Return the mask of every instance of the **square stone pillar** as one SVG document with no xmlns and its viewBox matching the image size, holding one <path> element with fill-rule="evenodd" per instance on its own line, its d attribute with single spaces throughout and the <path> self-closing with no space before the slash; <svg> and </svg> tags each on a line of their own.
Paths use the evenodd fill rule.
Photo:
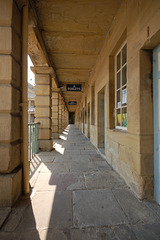
<svg viewBox="0 0 160 240">
<path fill-rule="evenodd" d="M 35 89 L 35 95 L 36 93 L 35 102 L 35 120 L 36 122 L 40 122 L 39 131 L 39 146 L 40 150 L 45 151 L 51 151 L 53 148 L 53 141 L 51 127 L 51 78 L 53 73 L 53 69 L 50 67 L 31 67 L 32 70 L 35 74 L 35 84 L 36 82 Z"/>
<path fill-rule="evenodd" d="M 59 92 L 59 133 L 62 133 L 62 98 Z"/>
<path fill-rule="evenodd" d="M 21 109 L 20 105 L 22 96 L 21 93 L 22 89 L 21 88 L 21 47 L 22 49 L 21 42 L 21 10 L 17 6 L 15 2 L 11 0 L 9 1 L 0 1 L 0 69 L 0 207 L 8 207 L 12 206 L 21 194 L 22 190 L 22 164 L 21 147 L 22 143 L 21 132 L 21 126 L 22 122 L 21 113 Z"/>
<path fill-rule="evenodd" d="M 52 89 L 52 133 L 53 139 L 58 139 L 59 137 L 59 89 L 55 87 L 53 88 Z"/>
<path fill-rule="evenodd" d="M 65 128 L 68 126 L 69 122 L 69 116 L 68 111 L 66 105 L 65 107 L 65 115 L 64 113 L 65 117 Z"/>
</svg>

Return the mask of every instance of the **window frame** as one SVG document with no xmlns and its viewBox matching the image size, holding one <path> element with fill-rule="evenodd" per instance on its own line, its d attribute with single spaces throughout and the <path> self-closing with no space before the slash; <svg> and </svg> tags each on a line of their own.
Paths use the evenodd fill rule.
<svg viewBox="0 0 160 240">
<path fill-rule="evenodd" d="M 115 55 L 115 128 L 121 130 L 127 130 L 127 127 L 122 126 L 122 109 L 127 109 L 127 111 L 128 113 L 127 100 L 126 103 L 123 107 L 122 104 L 122 89 L 126 89 L 127 91 L 127 82 L 128 78 L 127 77 L 127 72 L 128 72 L 126 69 L 126 82 L 123 86 L 122 83 L 122 69 L 124 69 L 124 67 L 127 67 L 127 41 L 125 41 L 120 47 L 119 49 Z M 126 61 L 123 65 L 122 62 L 122 49 L 123 49 L 126 44 Z M 118 126 L 117 123 L 117 110 L 120 109 L 121 123 L 120 121 L 121 126 Z M 118 104 L 117 98 L 117 94 L 119 90 L 120 94 L 120 100 L 121 106 L 119 107 L 117 107 L 117 102 Z M 121 52 L 120 59 L 120 67 L 117 71 L 117 57 Z M 117 76 L 119 72 L 120 74 L 120 86 L 121 87 L 117 88 Z M 126 95 L 126 100 L 127 98 L 127 93 Z"/>
</svg>

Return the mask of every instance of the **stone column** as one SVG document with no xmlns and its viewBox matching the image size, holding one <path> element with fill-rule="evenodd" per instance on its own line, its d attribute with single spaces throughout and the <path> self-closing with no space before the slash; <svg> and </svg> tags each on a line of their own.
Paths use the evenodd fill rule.
<svg viewBox="0 0 160 240">
<path fill-rule="evenodd" d="M 59 133 L 62 133 L 62 98 L 59 92 Z"/>
<path fill-rule="evenodd" d="M 59 88 L 54 87 L 53 89 L 52 87 L 52 135 L 54 139 L 58 139 L 59 137 Z"/>
<path fill-rule="evenodd" d="M 67 127 L 69 123 L 69 115 L 67 107 L 65 107 L 65 111 L 66 121 L 66 126 L 64 127 Z"/>
<path fill-rule="evenodd" d="M 53 69 L 50 67 L 33 67 L 32 70 L 35 74 L 35 84 L 36 82 L 35 89 L 35 95 L 36 93 L 35 102 L 35 120 L 36 122 L 40 122 L 39 131 L 39 146 L 40 150 L 45 151 L 51 151 L 53 148 L 53 141 L 51 127 L 51 78 L 53 73 Z"/>
<path fill-rule="evenodd" d="M 10 0 L 11 1 L 0 1 L 0 34 L 1 38 L 0 43 L 0 207 L 8 207 L 13 205 L 20 195 L 22 191 L 22 164 L 21 147 L 22 143 L 21 132 L 21 125 L 22 121 L 21 116 L 21 109 L 20 105 L 21 101 L 21 44 L 21 13 L 14 1 Z"/>
</svg>

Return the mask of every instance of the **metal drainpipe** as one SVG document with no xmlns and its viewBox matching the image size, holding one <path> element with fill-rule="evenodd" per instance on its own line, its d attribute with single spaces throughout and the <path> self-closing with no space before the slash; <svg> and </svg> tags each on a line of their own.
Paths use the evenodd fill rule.
<svg viewBox="0 0 160 240">
<path fill-rule="evenodd" d="M 23 190 L 24 194 L 28 194 L 30 190 L 29 183 L 29 169 L 28 150 L 28 94 L 27 71 L 27 64 L 28 44 L 28 1 L 26 1 L 26 5 L 23 6 L 22 25 L 22 105 L 21 103 L 22 109 L 22 137 L 23 141 L 22 150 L 23 172 Z"/>
</svg>

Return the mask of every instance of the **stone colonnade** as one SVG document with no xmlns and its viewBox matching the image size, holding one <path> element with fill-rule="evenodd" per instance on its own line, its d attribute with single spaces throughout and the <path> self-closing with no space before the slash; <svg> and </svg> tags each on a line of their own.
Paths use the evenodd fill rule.
<svg viewBox="0 0 160 240">
<path fill-rule="evenodd" d="M 35 74 L 35 84 L 36 82 L 35 89 L 35 95 L 36 93 L 35 102 L 35 115 L 36 119 L 35 120 L 36 122 L 40 122 L 39 131 L 39 146 L 40 150 L 44 151 L 48 151 L 52 150 L 53 146 L 53 142 L 51 124 L 51 115 L 52 117 L 51 108 L 51 80 L 52 76 L 54 73 L 52 68 L 50 67 L 36 67 L 32 68 L 32 70 Z"/>
<path fill-rule="evenodd" d="M 22 53 L 22 45 L 21 38 L 22 40 L 21 25 L 21 12 L 18 7 L 14 1 L 10 0 L 11 1 L 0 1 L 0 34 L 1 38 L 0 43 L 0 96 L 1 99 L 0 104 L 0 207 L 13 205 L 20 195 L 22 191 L 22 133 L 21 129 L 22 121 L 22 103 L 21 105 L 22 97 L 22 82 L 21 75 L 22 67 L 21 63 L 22 61 L 21 57 Z"/>
<path fill-rule="evenodd" d="M 0 34 L 1 38 L 0 43 L 0 94 L 1 98 L 0 105 L 0 193 L 0 207 L 11 207 L 16 201 L 22 193 L 23 189 L 22 185 L 24 173 L 23 164 L 23 146 L 22 125 L 22 108 L 25 105 L 27 115 L 27 101 L 22 103 L 22 46 L 23 42 L 22 33 L 23 28 L 22 23 L 22 18 L 23 4 L 26 4 L 26 1 L 19 2 L 19 6 L 15 0 L 7 0 L 5 1 L 0 1 Z M 56 92 L 57 96 L 54 95 L 54 89 L 52 89 L 52 80 L 54 76 L 54 70 L 50 67 L 34 67 L 33 70 L 36 76 L 36 85 L 35 89 L 36 95 L 35 103 L 36 107 L 36 121 L 41 123 L 40 124 L 39 136 L 40 140 L 39 142 L 41 150 L 48 151 L 52 150 L 53 146 L 53 137 L 58 137 L 64 127 L 66 127 L 68 123 L 68 111 L 63 101 L 58 88 Z M 59 98 L 61 102 L 59 106 Z M 53 136 L 55 132 L 57 135 Z M 64 116 L 65 120 L 62 120 Z"/>
<path fill-rule="evenodd" d="M 59 135 L 68 124 L 68 111 L 62 96 L 61 95 L 60 89 L 56 86 L 55 80 L 55 76 L 54 71 L 52 67 L 32 67 L 32 70 L 35 74 L 35 84 L 36 82 L 35 91 L 36 96 L 35 99 L 35 110 L 36 122 L 40 122 L 39 133 L 39 146 L 40 150 L 45 151 L 51 151 L 53 148 L 53 139 L 59 137 Z"/>
</svg>

